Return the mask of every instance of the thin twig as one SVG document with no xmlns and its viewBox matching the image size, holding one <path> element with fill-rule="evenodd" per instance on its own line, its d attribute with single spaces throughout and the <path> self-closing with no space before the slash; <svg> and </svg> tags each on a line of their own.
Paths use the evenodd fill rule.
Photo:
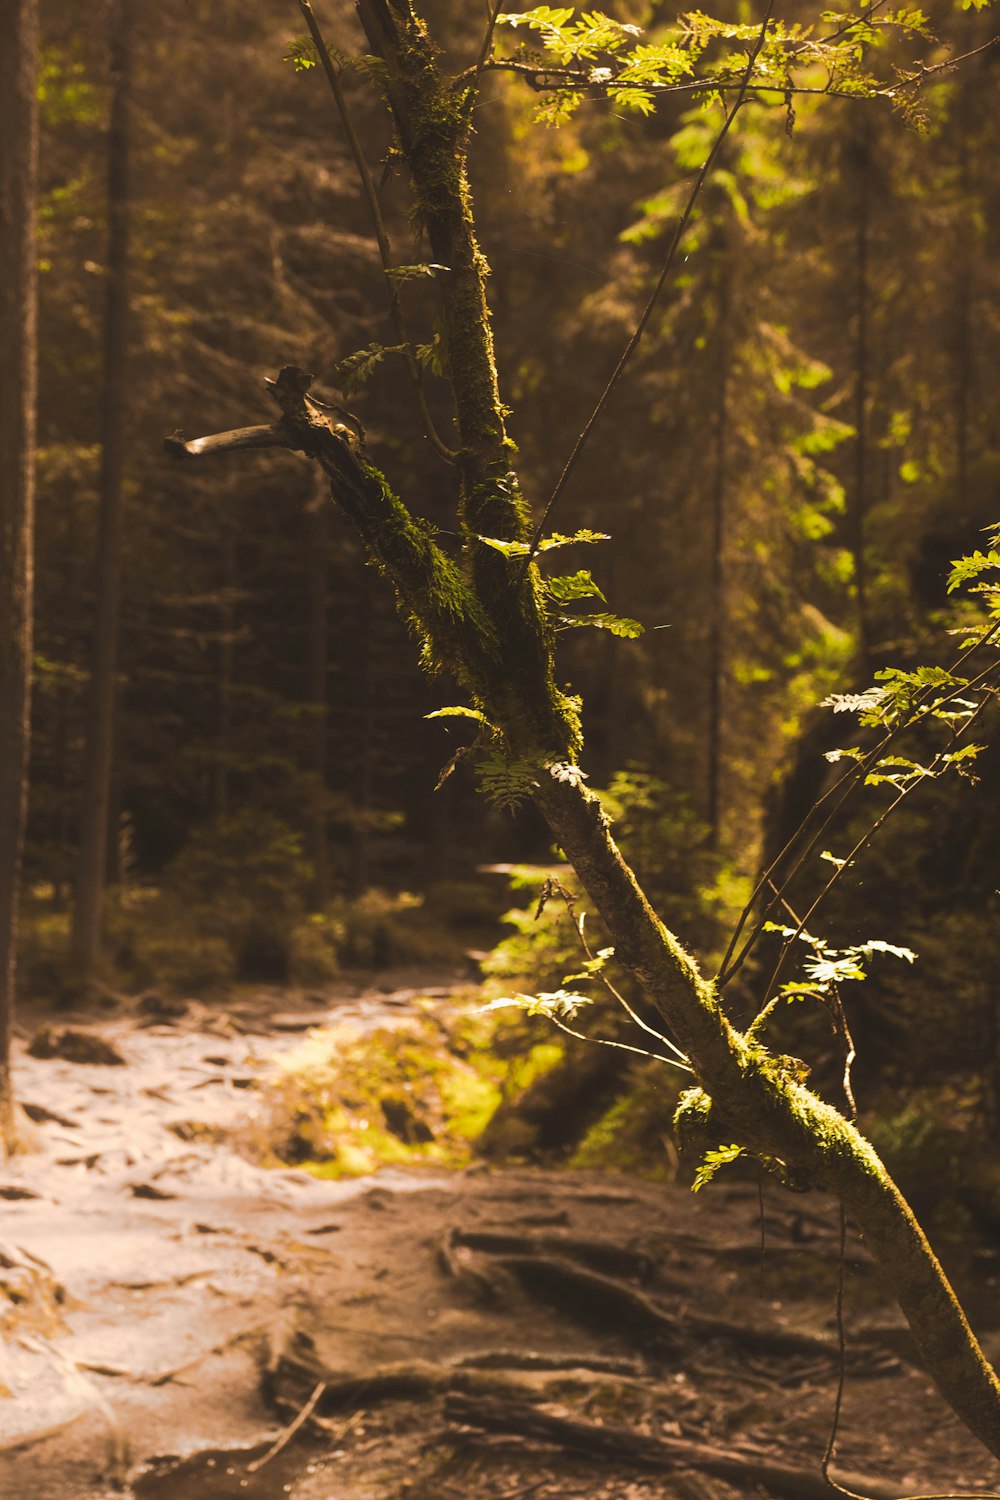
<svg viewBox="0 0 1000 1500">
<path fill-rule="evenodd" d="M 375 186 L 340 81 L 340 68 L 334 61 L 320 30 L 310 0 L 299 0 L 300 6 L 332 93 L 336 108 L 349 145 L 368 206 L 388 290 L 390 316 L 415 395 L 425 435 L 434 451 L 446 462 L 453 465 L 459 456 L 445 444 L 437 433 L 423 391 L 419 366 L 414 355 L 400 300 L 400 289 L 394 276 L 390 245 Z"/>
<path fill-rule="evenodd" d="M 675 1054 L 676 1062 L 671 1059 L 662 1059 L 691 1072 L 689 1058 L 672 1040 L 644 1021 L 602 970 L 597 971 L 597 976 L 615 1001 L 623 1008 L 635 1025 Z M 587 960 L 593 962 L 594 955 L 584 931 L 585 912 L 577 918 L 574 898 L 568 889 L 556 877 L 549 877 L 548 885 L 552 892 L 559 895 L 565 905 Z M 657 1056 L 647 1052 L 646 1056 Z"/>
<path fill-rule="evenodd" d="M 947 702 L 983 684 L 996 667 L 994 662 L 989 667 L 956 687 L 943 697 L 934 698 L 935 686 L 928 686 L 914 701 L 914 711 L 911 717 L 888 730 L 861 762 L 854 763 L 811 807 L 780 851 L 761 875 L 740 915 L 716 977 L 716 984 L 720 987 L 728 983 L 745 961 L 760 935 L 772 910 L 849 797 L 864 783 L 864 779 L 886 750 L 902 733 L 917 726 Z M 814 816 L 841 788 L 845 788 L 843 794 L 812 834 L 778 888 L 771 878 L 803 834 Z M 975 641 L 960 654 L 949 670 L 953 676 L 972 655 L 990 643 L 1000 631 L 1000 620 L 988 626 Z M 741 934 L 757 900 L 769 884 L 775 893 L 762 913 L 737 957 L 732 958 Z"/>
<path fill-rule="evenodd" d="M 764 1297 L 765 1256 L 766 1250 L 766 1228 L 764 1204 L 764 1173 L 762 1165 L 758 1161 L 757 1166 L 757 1189 L 760 1235 L 759 1279 L 758 1292 L 758 1300 L 763 1301 Z"/>
<path fill-rule="evenodd" d="M 529 552 L 524 563 L 525 574 L 538 550 L 549 515 L 564 489 L 595 426 L 618 384 L 649 323 L 674 263 L 679 246 L 705 182 L 716 161 L 733 122 L 744 101 L 756 61 L 764 45 L 775 1 L 768 0 L 766 12 L 755 44 L 749 56 L 737 97 L 725 119 L 708 156 L 697 176 L 674 234 L 659 277 L 636 326 L 606 386 L 581 432 L 548 500 L 533 535 Z"/>
<path fill-rule="evenodd" d="M 477 96 L 483 73 L 489 59 L 498 20 L 506 0 L 496 0 L 492 7 L 487 0 L 488 24 L 469 90 L 470 118 L 471 116 L 471 107 Z"/>
<path fill-rule="evenodd" d="M 844 1317 L 844 1302 L 847 1224 L 845 1208 L 841 1205 L 839 1211 L 839 1223 L 840 1227 L 839 1246 L 838 1277 L 836 1293 L 836 1320 L 838 1340 L 838 1381 L 830 1434 L 821 1464 L 821 1474 L 827 1482 L 833 1484 L 829 1471 L 832 1461 L 839 1429 L 846 1378 L 846 1335 Z"/>
<path fill-rule="evenodd" d="M 655 1053 L 643 1048 L 606 1038 L 592 1036 L 570 1027 L 560 1018 L 553 1014 L 549 1018 L 557 1028 L 572 1037 L 587 1043 L 594 1043 L 621 1050 L 653 1060 L 664 1062 L 691 1074 L 693 1070 L 688 1064 L 677 1061 L 660 1053 Z"/>
<path fill-rule="evenodd" d="M 848 1117 L 853 1124 L 858 1125 L 858 1111 L 851 1080 L 851 1075 L 856 1056 L 855 1044 L 848 1024 L 841 994 L 838 985 L 834 982 L 830 987 L 829 996 L 832 1004 L 827 1007 L 831 1013 L 835 1031 L 844 1045 L 844 1062 L 842 1074 L 842 1085 L 848 1106 Z M 793 922 L 799 924 L 800 918 L 786 898 L 775 888 L 781 904 Z M 764 1018 L 777 1003 L 775 996 L 755 1020 L 754 1027 L 759 1027 Z M 818 988 L 813 994 L 824 1006 L 827 1000 Z"/>
<path fill-rule="evenodd" d="M 786 962 L 795 942 L 833 887 L 905 798 L 929 778 L 934 779 L 938 773 L 936 768 L 948 752 L 940 750 L 933 758 L 928 768 L 907 785 L 901 788 L 897 795 L 858 840 L 843 862 L 838 866 L 807 910 L 791 937 L 787 938 L 772 974 L 761 1003 L 765 1007 L 774 992 Z M 993 689 L 986 689 L 983 698 L 974 711 L 961 727 L 953 731 L 949 743 L 953 744 L 971 728 L 991 700 Z"/>
<path fill-rule="evenodd" d="M 722 95 L 742 88 L 741 74 L 713 76 L 667 83 L 652 80 L 639 83 L 615 78 L 595 81 L 589 73 L 550 65 L 523 62 L 515 58 L 494 58 L 485 65 L 490 72 L 512 72 L 523 79 L 529 88 L 538 93 L 568 88 L 592 98 L 607 98 L 611 88 L 616 92 L 639 91 L 660 97 L 715 92 Z M 858 92 L 832 84 L 809 85 L 783 79 L 781 83 L 763 81 L 754 86 L 770 94 L 859 99 Z M 900 83 L 877 83 L 872 79 L 869 98 L 892 98 L 899 91 Z M 964 60 L 964 56 L 936 67 L 947 67 Z"/>
<path fill-rule="evenodd" d="M 268 1450 L 260 1458 L 246 1465 L 246 1473 L 251 1474 L 258 1472 L 284 1449 L 295 1434 L 301 1429 L 311 1416 L 327 1388 L 328 1382 L 322 1379 L 317 1384 L 305 1404 L 293 1420 L 283 1431 Z"/>
<path fill-rule="evenodd" d="M 906 79 L 893 90 L 892 94 L 921 83 L 927 78 L 955 67 L 966 61 L 983 53 L 1000 43 L 1000 33 L 980 46 L 956 57 L 929 66 L 921 64 L 913 75 Z"/>
</svg>

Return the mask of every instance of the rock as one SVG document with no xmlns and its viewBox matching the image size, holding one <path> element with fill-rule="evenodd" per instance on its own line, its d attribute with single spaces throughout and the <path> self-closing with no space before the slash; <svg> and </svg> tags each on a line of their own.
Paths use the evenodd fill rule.
<svg viewBox="0 0 1000 1500">
<path fill-rule="evenodd" d="M 116 1066 L 125 1065 L 125 1059 L 113 1045 L 95 1033 L 68 1027 L 62 1028 L 50 1025 L 43 1025 L 26 1048 L 30 1056 L 42 1059 L 60 1058 L 77 1064 Z"/>
</svg>

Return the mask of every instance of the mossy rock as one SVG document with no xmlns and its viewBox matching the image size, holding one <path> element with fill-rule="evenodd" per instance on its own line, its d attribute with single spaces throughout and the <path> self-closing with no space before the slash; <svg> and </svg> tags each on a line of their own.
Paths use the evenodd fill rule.
<svg viewBox="0 0 1000 1500">
<path fill-rule="evenodd" d="M 472 1160 L 473 1144 L 498 1106 L 503 1066 L 484 1052 L 462 1057 L 450 1049 L 447 1030 L 429 1017 L 363 1034 L 348 1025 L 317 1029 L 296 1049 L 281 1060 L 279 1071 L 262 1085 L 263 1108 L 258 1139 L 250 1145 L 267 1163 L 299 1165 L 321 1177 L 347 1177 L 370 1172 L 385 1164 L 422 1164 L 457 1167 Z"/>
</svg>

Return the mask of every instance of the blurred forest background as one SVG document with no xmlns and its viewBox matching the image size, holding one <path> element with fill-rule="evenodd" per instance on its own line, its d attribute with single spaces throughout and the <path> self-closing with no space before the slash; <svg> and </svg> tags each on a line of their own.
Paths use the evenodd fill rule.
<svg viewBox="0 0 1000 1500">
<path fill-rule="evenodd" d="M 544 865 L 553 855 L 534 814 L 491 807 L 465 768 L 434 787 L 458 740 L 424 715 L 455 698 L 452 686 L 421 675 L 391 598 L 324 497 L 316 471 L 284 454 L 178 470 L 162 440 L 271 420 L 262 377 L 295 362 L 364 420 L 371 452 L 428 518 L 448 528 L 453 478 L 422 437 L 401 358 L 371 347 L 392 344 L 381 269 L 356 175 L 319 70 L 293 66 L 298 9 L 257 0 L 168 0 L 122 7 L 63 0 L 43 7 L 40 380 L 35 692 L 21 993 L 73 997 L 92 972 L 114 986 L 206 993 L 240 981 L 325 985 L 343 968 L 451 962 L 494 943 L 508 894 L 483 865 Z M 827 100 L 742 110 L 701 198 L 671 287 L 563 502 L 560 529 L 588 526 L 612 535 L 586 559 L 612 607 L 644 624 L 640 639 L 570 631 L 561 670 L 585 701 L 585 771 L 620 816 L 624 846 L 668 922 L 712 963 L 761 866 L 828 782 L 823 751 L 851 739 L 820 701 L 867 685 L 874 670 L 949 658 L 947 571 L 999 519 L 1000 121 L 995 106 L 1000 52 L 992 48 L 925 88 L 921 131 L 882 104 Z M 636 321 L 717 121 L 673 97 L 646 119 L 597 104 L 556 130 L 535 122 L 537 99 L 516 79 L 492 73 L 477 112 L 472 174 L 524 491 L 542 501 Z M 977 761 L 980 785 L 936 786 L 909 802 L 826 912 L 824 934 L 849 943 L 873 936 L 917 950 L 919 963 L 876 966 L 853 1009 L 865 1121 L 919 1207 L 949 1186 L 949 1211 L 1000 1220 L 1000 749 Z M 590 1150 L 589 1161 L 663 1150 L 662 1068 L 607 1066 L 598 1090 L 575 1052 L 576 1093 L 546 1111 L 521 1110 L 517 1143 Z M 533 924 L 532 871 L 521 870 L 521 915 L 484 965 L 502 987 L 551 988 L 578 962 L 571 931 L 554 910 Z M 384 119 L 359 75 L 344 76 L 396 246 L 412 234 Z M 114 743 L 103 860 L 85 830 L 87 740 Z M 447 433 L 431 280 L 401 288 L 425 342 L 427 401 Z M 427 0 L 458 68 L 474 60 L 484 16 L 469 0 Z M 74 889 L 99 897 L 100 954 L 70 953 Z M 934 5 L 929 18 L 967 51 L 990 38 L 990 18 Z M 667 6 L 623 0 L 609 10 L 654 31 Z M 330 7 L 331 42 L 361 52 L 348 7 Z M 117 639 L 93 694 L 95 628 Z M 109 285 L 128 311 L 116 336 L 105 326 Z M 109 505 L 108 452 L 120 454 L 120 511 Z"/>
</svg>

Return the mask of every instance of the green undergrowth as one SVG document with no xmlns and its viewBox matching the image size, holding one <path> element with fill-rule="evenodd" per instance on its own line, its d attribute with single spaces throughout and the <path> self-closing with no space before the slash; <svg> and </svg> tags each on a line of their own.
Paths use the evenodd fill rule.
<svg viewBox="0 0 1000 1500">
<path fill-rule="evenodd" d="M 459 1168 L 474 1160 L 476 1142 L 501 1102 L 555 1063 L 562 1050 L 548 1040 L 514 1047 L 512 1024 L 479 1014 L 474 990 L 444 1018 L 438 1001 L 415 1001 L 415 1014 L 400 1024 L 363 1032 L 355 1022 L 317 1029 L 281 1059 L 271 1077 L 263 1083 L 261 1107 L 248 1143 L 252 1153 L 269 1166 L 300 1166 L 318 1176 L 340 1178 L 366 1174 L 388 1165 L 420 1165 Z"/>
<path fill-rule="evenodd" d="M 678 1170 L 678 1153 L 673 1139 L 671 1123 L 677 1100 L 687 1078 L 657 1061 L 651 1060 L 631 1067 L 622 1093 L 596 1123 L 587 1130 L 571 1154 L 568 1164 L 574 1168 L 628 1172 L 658 1180 L 674 1180 Z"/>
<path fill-rule="evenodd" d="M 332 986 L 344 971 L 432 965 L 456 970 L 464 964 L 466 951 L 491 941 L 496 923 L 492 892 L 474 882 L 440 882 L 419 893 L 371 888 L 356 896 L 334 896 L 321 911 L 310 910 L 304 889 L 300 889 L 294 852 L 277 846 L 263 876 L 258 865 L 249 877 L 209 860 L 165 872 L 160 883 L 112 888 L 105 902 L 103 954 L 99 978 L 112 987 L 135 991 L 154 987 L 170 993 L 203 997 L 224 993 L 240 982 L 276 983 L 306 989 Z M 21 926 L 19 962 L 23 994 L 54 1000 L 75 1001 L 79 987 L 70 955 L 70 912 L 53 908 L 47 892 L 28 892 Z"/>
</svg>

